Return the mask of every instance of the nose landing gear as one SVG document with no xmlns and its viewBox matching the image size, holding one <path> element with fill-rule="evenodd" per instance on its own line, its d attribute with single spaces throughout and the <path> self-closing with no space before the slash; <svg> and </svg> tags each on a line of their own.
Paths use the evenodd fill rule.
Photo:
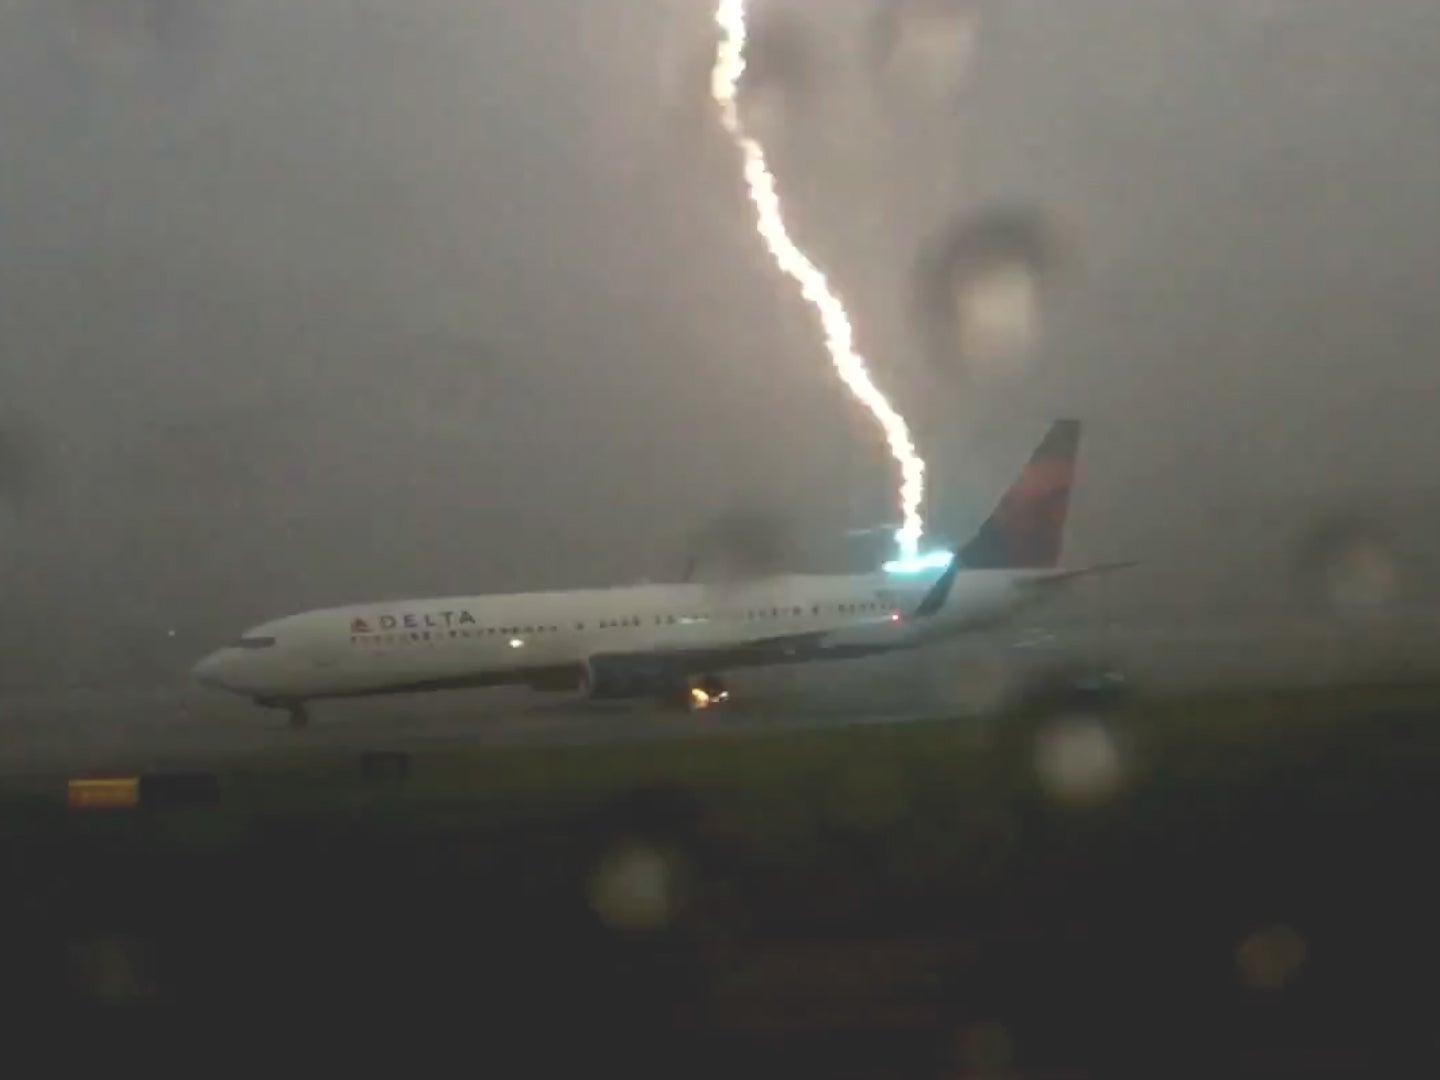
<svg viewBox="0 0 1440 1080">
<path fill-rule="evenodd" d="M 256 705 L 267 708 L 283 708 L 288 714 L 287 726 L 292 730 L 302 729 L 308 725 L 309 715 L 306 704 L 302 701 L 279 700 L 264 698 L 256 698 Z"/>
</svg>

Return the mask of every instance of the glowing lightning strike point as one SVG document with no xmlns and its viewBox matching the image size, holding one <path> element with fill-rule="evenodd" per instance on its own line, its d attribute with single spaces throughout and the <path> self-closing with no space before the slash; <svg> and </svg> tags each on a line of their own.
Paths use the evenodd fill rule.
<svg viewBox="0 0 1440 1080">
<path fill-rule="evenodd" d="M 845 384 L 881 425 L 889 448 L 900 469 L 902 525 L 895 533 L 901 559 L 915 559 L 923 532 L 924 463 L 916 449 L 907 424 L 872 380 L 865 359 L 855 350 L 853 326 L 839 297 L 832 291 L 824 274 L 791 238 L 786 225 L 775 179 L 769 168 L 761 142 L 747 133 L 739 115 L 738 87 L 745 68 L 744 52 L 747 34 L 744 0 L 720 0 L 715 17 L 722 36 L 711 78 L 711 93 L 719 108 L 722 124 L 743 154 L 745 182 L 756 213 L 756 228 L 779 268 L 797 283 L 802 294 L 818 313 L 834 365 Z"/>
</svg>

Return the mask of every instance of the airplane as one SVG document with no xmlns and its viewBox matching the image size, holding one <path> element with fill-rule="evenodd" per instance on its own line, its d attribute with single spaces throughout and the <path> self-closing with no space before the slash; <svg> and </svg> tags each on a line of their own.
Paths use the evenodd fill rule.
<svg viewBox="0 0 1440 1080">
<path fill-rule="evenodd" d="M 910 573 L 899 563 L 862 575 L 774 575 L 728 584 L 682 583 L 377 602 L 307 611 L 256 626 L 197 663 L 192 674 L 199 683 L 288 711 L 292 728 L 307 724 L 309 703 L 321 700 L 505 685 L 574 692 L 596 701 L 650 699 L 684 710 L 706 709 L 730 698 L 724 674 L 742 668 L 847 659 L 908 649 L 1003 623 L 1082 577 L 1135 565 L 1132 561 L 1063 568 L 1060 555 L 1080 438 L 1079 420 L 1055 420 L 1020 474 L 972 538 L 939 560 L 919 559 Z"/>
</svg>

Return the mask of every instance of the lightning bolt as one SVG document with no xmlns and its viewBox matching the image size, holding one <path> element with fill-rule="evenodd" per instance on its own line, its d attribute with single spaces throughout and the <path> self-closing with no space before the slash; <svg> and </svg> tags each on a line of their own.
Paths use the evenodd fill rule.
<svg viewBox="0 0 1440 1080">
<path fill-rule="evenodd" d="M 901 560 L 916 559 L 923 532 L 922 509 L 926 467 L 915 446 L 908 424 L 876 385 L 863 356 L 855 349 L 853 325 L 840 298 L 831 288 L 825 275 L 790 236 L 775 180 L 761 143 L 746 131 L 740 115 L 738 90 L 745 68 L 744 50 L 747 38 L 745 0 L 720 0 L 715 16 L 721 35 L 711 78 L 711 93 L 719 109 L 722 124 L 742 154 L 747 190 L 756 215 L 756 229 L 780 270 L 797 283 L 803 297 L 816 309 L 833 364 L 845 385 L 878 422 L 901 475 L 899 498 L 903 522 L 895 534 Z"/>
</svg>

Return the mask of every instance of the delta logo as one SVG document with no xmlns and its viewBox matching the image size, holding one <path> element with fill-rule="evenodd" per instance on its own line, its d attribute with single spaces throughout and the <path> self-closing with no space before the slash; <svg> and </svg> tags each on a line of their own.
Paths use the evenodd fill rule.
<svg viewBox="0 0 1440 1080">
<path fill-rule="evenodd" d="M 356 635 L 402 630 L 447 629 L 462 626 L 474 626 L 478 622 L 470 612 L 449 610 L 440 612 L 418 613 L 382 614 L 371 619 L 356 617 L 350 622 L 350 633 Z"/>
</svg>

